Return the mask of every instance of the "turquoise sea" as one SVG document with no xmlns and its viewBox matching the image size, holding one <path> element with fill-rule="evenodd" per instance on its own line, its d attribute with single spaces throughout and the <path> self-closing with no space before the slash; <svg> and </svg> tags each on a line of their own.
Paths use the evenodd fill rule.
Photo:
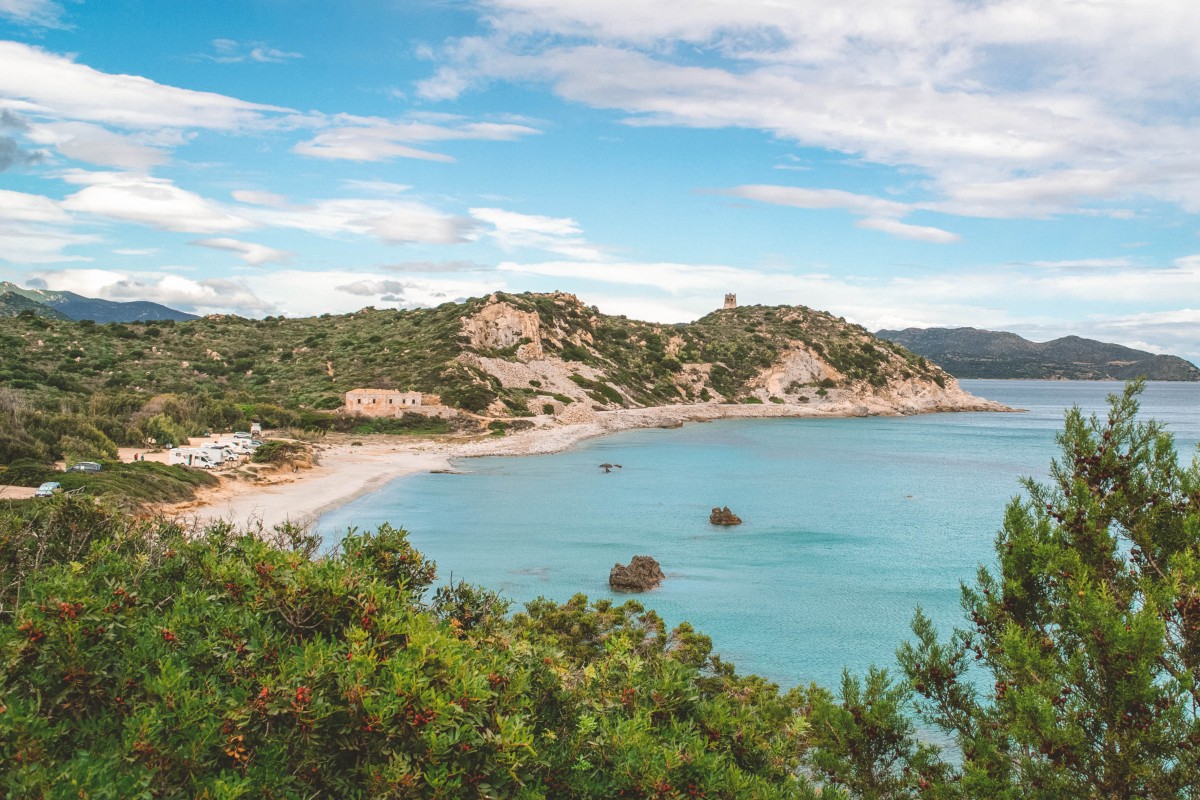
<svg viewBox="0 0 1200 800">
<path fill-rule="evenodd" d="M 592 597 L 627 598 L 609 591 L 606 578 L 613 564 L 640 553 L 654 556 L 669 577 L 659 589 L 636 597 L 672 624 L 685 620 L 713 638 L 715 649 L 742 670 L 760 673 L 786 686 L 812 681 L 835 686 L 843 667 L 893 666 L 895 648 L 908 637 L 913 609 L 919 605 L 946 631 L 961 621 L 959 581 L 972 581 L 979 564 L 991 564 L 993 542 L 1008 501 L 1020 491 L 1020 476 L 1045 477 L 1065 408 L 1075 404 L 1103 414 L 1106 394 L 1122 390 L 1118 382 L 962 381 L 971 393 L 1028 410 L 1021 414 L 961 413 L 896 418 L 729 420 L 668 429 L 637 430 L 588 441 L 567 452 L 548 456 L 462 460 L 455 465 L 468 475 L 410 475 L 325 516 L 317 527 L 332 541 L 351 526 L 367 529 L 385 521 L 407 528 L 415 545 L 438 563 L 441 580 L 463 579 L 495 589 L 520 604 L 541 595 L 561 601 L 580 591 Z M 1200 439 L 1200 384 L 1151 383 L 1142 396 L 1143 413 L 1166 422 L 1188 460 Z M 746 523 L 724 530 L 707 523 L 714 505 L 730 506 Z M 604 461 L 623 466 L 608 475 L 597 467 Z"/>
</svg>

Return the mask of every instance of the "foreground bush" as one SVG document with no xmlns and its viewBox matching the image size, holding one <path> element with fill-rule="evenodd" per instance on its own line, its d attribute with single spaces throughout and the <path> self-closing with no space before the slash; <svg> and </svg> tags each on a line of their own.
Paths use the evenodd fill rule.
<svg viewBox="0 0 1200 800">
<path fill-rule="evenodd" d="M 808 797 L 797 776 L 799 724 L 790 704 L 759 679 L 741 679 L 709 658 L 707 641 L 685 627 L 668 633 L 659 619 L 635 605 L 541 603 L 510 621 L 493 594 L 463 586 L 442 588 L 427 608 L 420 600 L 435 571 L 396 529 L 348 537 L 334 557 L 314 558 L 312 542 L 296 535 L 282 548 L 220 526 L 191 541 L 176 529 L 161 526 L 117 528 L 85 552 L 66 552 L 69 562 L 33 573 L 24 583 L 15 614 L 0 622 L 0 791 L 12 797 L 474 797 L 567 798 Z"/>
</svg>

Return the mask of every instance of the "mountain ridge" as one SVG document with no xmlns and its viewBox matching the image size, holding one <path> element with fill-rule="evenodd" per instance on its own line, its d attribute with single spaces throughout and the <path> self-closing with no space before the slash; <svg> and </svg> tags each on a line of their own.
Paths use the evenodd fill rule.
<svg viewBox="0 0 1200 800">
<path fill-rule="evenodd" d="M 1010 332 L 961 327 L 957 328 L 915 328 L 876 331 L 879 337 L 899 344 L 937 363 L 956 378 L 1098 380 L 1127 380 L 1141 376 L 1151 380 L 1182 381 L 1200 381 L 1200 368 L 1177 356 L 1156 354 L 1121 345 L 1071 335 L 1041 343 L 1032 341 Z"/>
<path fill-rule="evenodd" d="M 197 319 L 198 316 L 149 301 L 115 301 L 87 297 L 73 292 L 37 289 L 25 289 L 10 282 L 0 282 L 0 294 L 16 296 L 45 307 L 75 321 L 88 319 L 101 324 L 164 320 L 185 321 Z M 9 316 L 4 307 L 0 306 L 0 314 Z"/>
</svg>

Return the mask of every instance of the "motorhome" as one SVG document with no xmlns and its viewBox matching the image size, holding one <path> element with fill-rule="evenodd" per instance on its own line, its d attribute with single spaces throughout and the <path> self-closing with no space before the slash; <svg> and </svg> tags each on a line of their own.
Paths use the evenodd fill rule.
<svg viewBox="0 0 1200 800">
<path fill-rule="evenodd" d="M 202 468 L 214 468 L 223 465 L 224 458 L 205 448 L 174 448 L 169 451 L 168 464 Z"/>
<path fill-rule="evenodd" d="M 226 443 L 213 443 L 211 444 L 202 445 L 200 449 L 212 454 L 212 458 L 219 463 L 230 462 L 237 462 L 242 456 Z"/>
</svg>

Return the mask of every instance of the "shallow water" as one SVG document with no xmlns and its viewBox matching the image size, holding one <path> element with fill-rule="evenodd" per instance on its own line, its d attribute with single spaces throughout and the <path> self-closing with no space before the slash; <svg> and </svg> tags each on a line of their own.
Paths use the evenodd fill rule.
<svg viewBox="0 0 1200 800">
<path fill-rule="evenodd" d="M 979 564 L 992 562 L 992 545 L 1007 502 L 1020 491 L 1020 476 L 1045 477 L 1066 406 L 1104 412 L 1106 394 L 1122 389 L 1119 383 L 1007 381 L 962 381 L 969 392 L 1027 410 L 1021 414 L 965 413 L 896 418 L 727 420 L 675 428 L 631 431 L 585 442 L 568 452 L 548 456 L 462 460 L 463 475 L 419 475 L 403 478 L 322 518 L 318 527 L 332 540 L 351 525 L 365 529 L 386 521 L 409 529 L 413 544 L 438 562 L 441 579 L 463 579 L 498 590 L 519 603 L 542 595 L 561 601 L 576 593 L 622 599 L 607 588 L 608 569 L 638 553 L 655 556 L 669 577 L 659 589 L 637 597 L 673 624 L 685 619 L 713 638 L 715 649 L 744 671 L 758 672 L 787 686 L 810 681 L 834 686 L 844 665 L 859 671 L 872 663 L 890 666 L 918 604 L 946 631 L 961 620 L 959 581 L 972 580 Z M 1143 412 L 1166 422 L 1189 458 L 1200 438 L 1200 384 L 1153 383 L 1143 393 Z M 746 523 L 723 530 L 707 523 L 713 505 L 730 506 Z M 597 467 L 603 462 L 623 465 L 608 475 Z"/>
</svg>

